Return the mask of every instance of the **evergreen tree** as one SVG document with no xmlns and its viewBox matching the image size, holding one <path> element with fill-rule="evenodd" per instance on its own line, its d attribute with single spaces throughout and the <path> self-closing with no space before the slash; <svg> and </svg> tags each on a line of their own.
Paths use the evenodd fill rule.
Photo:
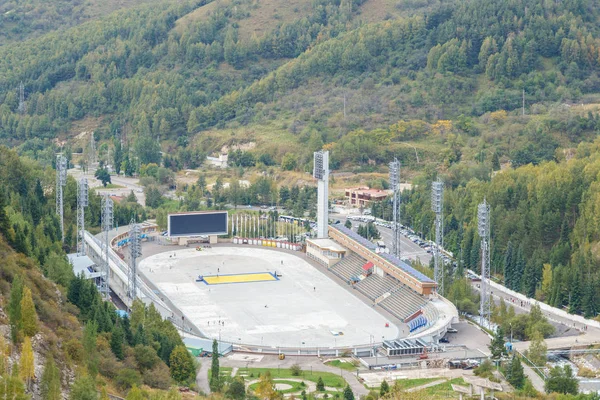
<svg viewBox="0 0 600 400">
<path fill-rule="evenodd" d="M 578 314 L 581 312 L 582 304 L 582 280 L 583 278 L 580 273 L 577 272 L 581 270 L 577 270 L 572 274 L 571 285 L 570 295 L 569 302 L 569 313 L 574 314 Z"/>
<path fill-rule="evenodd" d="M 525 379 L 524 370 L 519 358 L 514 356 L 513 357 L 510 364 L 508 368 L 509 373 L 507 379 L 512 386 L 516 389 L 522 389 L 525 383 Z"/>
<path fill-rule="evenodd" d="M 234 400 L 244 400 L 246 396 L 245 384 L 243 378 L 237 377 L 230 383 L 225 394 L 227 398 Z"/>
<path fill-rule="evenodd" d="M 355 400 L 354 394 L 351 389 L 349 385 L 347 385 L 344 390 L 343 392 L 343 396 L 344 400 Z"/>
<path fill-rule="evenodd" d="M 578 382 L 577 378 L 573 376 L 573 372 L 570 365 L 566 365 L 562 368 L 557 366 L 550 370 L 550 374 L 547 380 L 546 379 L 545 389 L 547 393 L 555 392 L 559 393 L 577 395 L 578 391 Z"/>
<path fill-rule="evenodd" d="M 98 328 L 96 321 L 86 322 L 83 333 L 83 338 L 84 358 L 86 362 L 87 366 L 87 370 L 91 377 L 95 377 L 98 372 L 98 357 L 96 345 L 96 341 Z"/>
<path fill-rule="evenodd" d="M 8 313 L 10 322 L 11 330 L 11 334 L 13 342 L 17 342 L 18 333 L 21 328 L 21 301 L 23 297 L 23 282 L 21 277 L 17 275 L 13 280 L 11 287 L 10 297 L 8 307 Z"/>
<path fill-rule="evenodd" d="M 514 262 L 513 274 L 512 279 L 512 290 L 520 292 L 522 288 L 524 269 L 525 271 L 525 259 L 524 255 L 523 244 L 521 243 L 517 250 L 516 255 Z"/>
<path fill-rule="evenodd" d="M 504 285 L 509 288 L 512 288 L 513 283 L 514 271 L 514 253 L 513 246 L 511 241 L 509 241 L 505 252 L 504 259 Z"/>
<path fill-rule="evenodd" d="M 113 168 L 117 175 L 119 175 L 121 170 L 121 166 L 123 161 L 123 151 L 120 140 L 115 139 L 114 142 L 113 164 Z"/>
<path fill-rule="evenodd" d="M 317 381 L 316 388 L 317 391 L 323 391 L 325 390 L 325 386 L 323 381 L 320 375 Z"/>
<path fill-rule="evenodd" d="M 46 359 L 46 360 L 40 386 L 41 386 L 41 392 L 42 400 L 62 400 L 61 385 L 60 371 L 57 367 L 51 354 Z"/>
<path fill-rule="evenodd" d="M 33 300 L 31 291 L 27 286 L 24 289 L 23 295 L 20 306 L 21 310 L 21 324 L 23 331 L 24 335 L 30 337 L 34 336 L 38 330 L 38 319 Z"/>
<path fill-rule="evenodd" d="M 212 392 L 219 392 L 221 389 L 220 375 L 219 368 L 219 356 L 218 343 L 215 338 L 213 341 L 212 350 L 211 371 L 211 375 L 209 384 Z"/>
<path fill-rule="evenodd" d="M 348 219 L 347 219 L 344 224 L 345 227 L 349 229 L 353 228 L 352 227 L 352 222 Z"/>
<path fill-rule="evenodd" d="M 21 356 L 19 366 L 19 376 L 25 384 L 27 388 L 29 388 L 32 380 L 35 376 L 34 363 L 34 355 L 30 338 L 26 336 L 23 343 L 22 348 Z"/>
<path fill-rule="evenodd" d="M 384 379 L 381 384 L 380 389 L 380 396 L 382 397 L 386 395 L 389 391 L 389 386 L 386 380 Z"/>
<path fill-rule="evenodd" d="M 111 349 L 114 355 L 120 360 L 124 360 L 124 339 L 125 335 L 123 330 L 121 326 L 117 325 L 113 330 L 111 337 L 110 344 Z"/>
<path fill-rule="evenodd" d="M 506 351 L 504 339 L 504 331 L 502 326 L 498 326 L 490 344 L 488 346 L 491 353 L 493 359 L 499 359 L 503 356 L 506 355 Z"/>
<path fill-rule="evenodd" d="M 183 344 L 175 347 L 170 356 L 170 367 L 171 375 L 178 383 L 184 383 L 193 380 L 195 377 L 195 368 L 193 359 Z"/>
<path fill-rule="evenodd" d="M 583 306 L 584 314 L 585 318 L 592 318 L 596 316 L 598 311 L 595 299 L 597 285 L 597 281 L 589 277 L 584 284 Z"/>
<path fill-rule="evenodd" d="M 0 188 L 0 234 L 4 235 L 8 243 L 11 243 L 12 239 L 9 235 L 10 224 L 6 210 L 5 212 L 6 202 L 4 192 L 2 188 Z"/>
</svg>

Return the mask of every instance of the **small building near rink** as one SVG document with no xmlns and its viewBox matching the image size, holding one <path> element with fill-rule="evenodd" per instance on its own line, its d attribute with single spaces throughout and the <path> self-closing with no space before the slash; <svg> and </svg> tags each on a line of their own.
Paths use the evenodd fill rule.
<svg viewBox="0 0 600 400">
<path fill-rule="evenodd" d="M 386 197 L 390 195 L 393 192 L 386 190 L 372 189 L 368 187 L 358 187 L 356 188 L 349 188 L 345 189 L 345 196 L 347 201 L 350 206 L 366 208 L 370 207 L 372 202 L 379 202 L 384 201 Z"/>
<path fill-rule="evenodd" d="M 306 253 L 308 257 L 321 263 L 329 268 L 339 261 L 344 258 L 347 250 L 333 240 L 329 239 L 306 239 Z"/>
</svg>

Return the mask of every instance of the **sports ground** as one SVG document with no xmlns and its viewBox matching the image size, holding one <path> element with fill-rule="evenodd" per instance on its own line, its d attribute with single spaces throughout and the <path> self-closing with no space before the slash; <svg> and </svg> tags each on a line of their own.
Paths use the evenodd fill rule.
<svg viewBox="0 0 600 400">
<path fill-rule="evenodd" d="M 383 316 L 302 258 L 291 253 L 246 246 L 218 247 L 200 250 L 190 249 L 163 252 L 144 259 L 139 266 L 139 271 L 156 286 L 163 296 L 167 297 L 185 316 L 187 321 L 191 322 L 207 336 L 238 344 L 257 345 L 267 347 L 335 347 L 380 342 L 382 338 L 389 339 L 398 337 L 398 327 L 392 324 Z"/>
</svg>

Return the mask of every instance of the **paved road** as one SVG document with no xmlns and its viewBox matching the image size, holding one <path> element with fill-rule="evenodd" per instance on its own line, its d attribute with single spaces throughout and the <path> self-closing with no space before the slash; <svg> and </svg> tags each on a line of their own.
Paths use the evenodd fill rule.
<svg viewBox="0 0 600 400">
<path fill-rule="evenodd" d="M 203 392 L 207 395 L 211 393 L 210 389 L 208 376 L 208 372 L 211 366 L 210 359 L 202 359 L 201 365 L 197 373 L 196 380 L 196 385 L 199 391 Z"/>
<path fill-rule="evenodd" d="M 401 255 L 407 257 L 412 260 L 419 260 L 424 265 L 429 265 L 432 255 L 428 253 L 418 245 L 404 235 L 400 235 L 401 244 L 400 245 Z M 386 246 L 391 249 L 393 242 L 393 233 L 391 229 L 379 226 L 377 228 L 379 231 Z M 347 215 L 339 214 L 329 214 L 330 220 L 334 221 L 339 220 L 343 223 L 347 220 Z M 357 227 L 363 223 L 356 221 L 352 221 L 354 231 L 356 231 Z"/>
<path fill-rule="evenodd" d="M 87 178 L 89 187 L 92 188 L 99 188 L 95 191 L 99 194 L 108 193 L 111 195 L 122 196 L 127 196 L 133 191 L 139 204 L 145 205 L 145 195 L 143 191 L 143 187 L 139 185 L 139 180 L 136 178 L 111 175 L 111 182 L 116 185 L 123 186 L 123 188 L 110 189 L 102 188 L 102 183 L 89 171 L 95 171 L 95 168 L 90 168 L 87 173 L 84 174 L 81 169 L 77 168 L 69 169 L 67 173 L 77 179 L 83 177 Z"/>
</svg>

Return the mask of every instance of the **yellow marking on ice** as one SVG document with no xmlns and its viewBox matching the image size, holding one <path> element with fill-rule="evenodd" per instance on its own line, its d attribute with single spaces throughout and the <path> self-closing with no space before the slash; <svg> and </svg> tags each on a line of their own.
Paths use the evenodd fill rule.
<svg viewBox="0 0 600 400">
<path fill-rule="evenodd" d="M 214 276 L 204 277 L 204 280 L 210 285 L 220 284 L 235 283 L 257 282 L 262 281 L 272 281 L 277 279 L 272 275 L 268 273 L 258 273 L 256 274 L 243 274 Z"/>
</svg>

